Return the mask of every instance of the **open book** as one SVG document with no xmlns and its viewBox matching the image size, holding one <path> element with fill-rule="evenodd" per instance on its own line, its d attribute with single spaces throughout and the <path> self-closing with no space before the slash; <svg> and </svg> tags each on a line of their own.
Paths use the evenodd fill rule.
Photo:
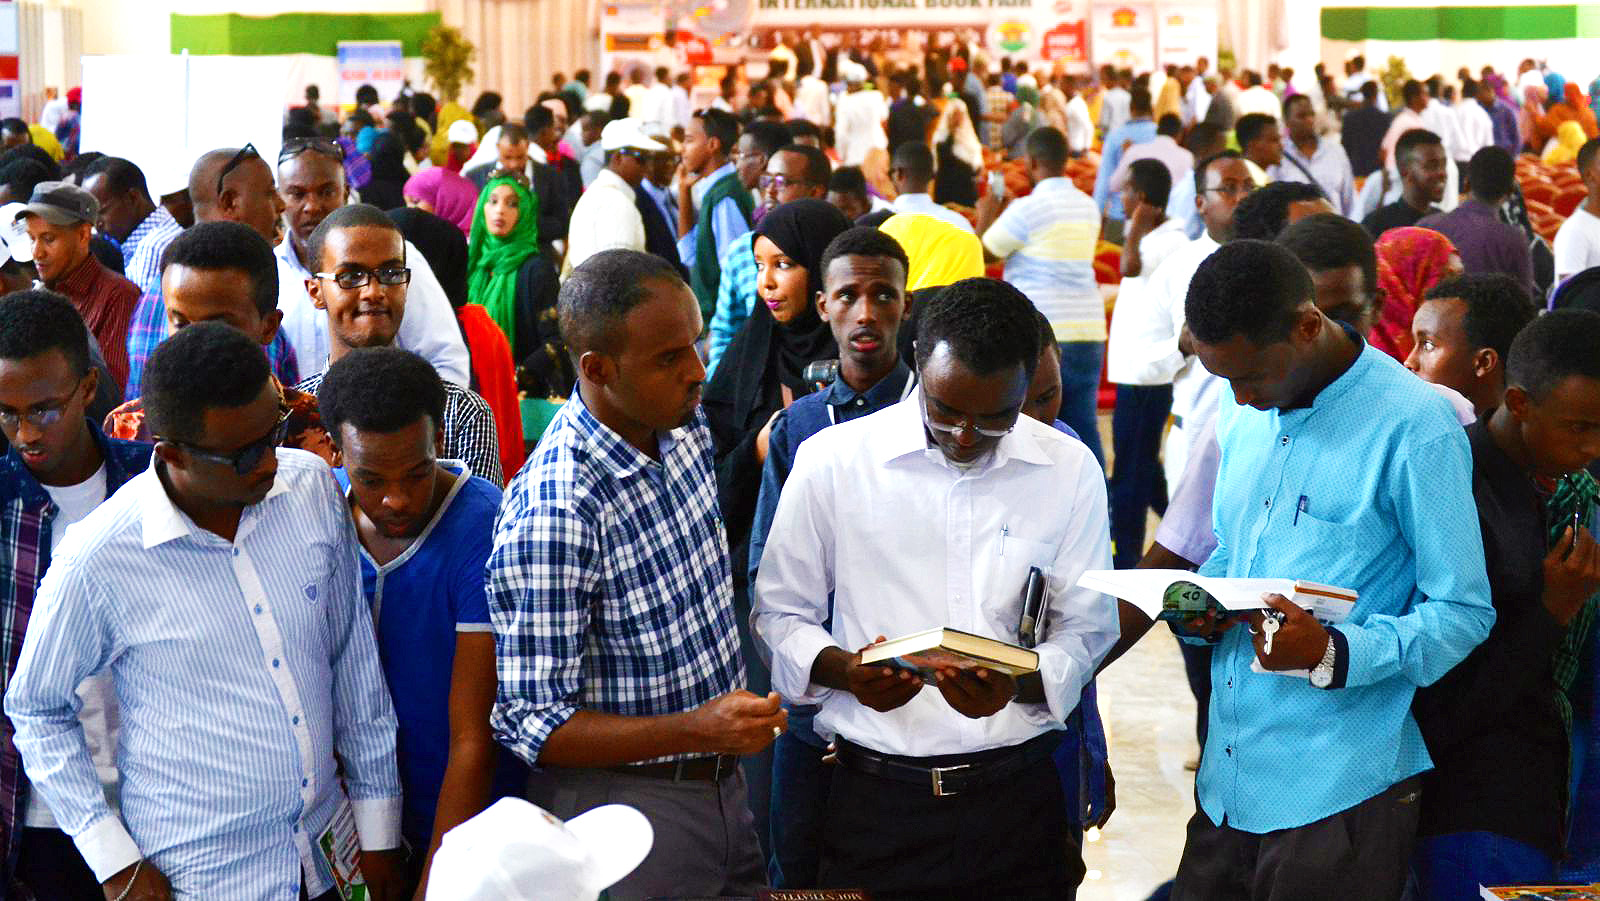
<svg viewBox="0 0 1600 901">
<path fill-rule="evenodd" d="M 1221 612 L 1245 612 L 1269 609 L 1261 598 L 1263 593 L 1276 593 L 1301 606 L 1326 625 L 1345 622 L 1358 598 L 1356 591 L 1300 580 L 1265 578 L 1229 578 L 1207 577 L 1186 570 L 1168 569 L 1131 569 L 1127 570 L 1093 570 L 1084 572 L 1077 586 L 1112 595 L 1132 604 L 1152 619 L 1162 618 L 1183 621 L 1202 614 L 1214 605 Z"/>
<path fill-rule="evenodd" d="M 881 663 L 915 672 L 930 683 L 938 666 L 965 669 L 986 668 L 1008 674 L 1014 677 L 1037 671 L 1039 658 L 1037 652 L 997 640 L 949 628 L 935 628 L 879 643 L 862 652 L 861 664 Z"/>
<path fill-rule="evenodd" d="M 1518 899 L 1525 901 L 1600 901 L 1600 884 L 1588 886 L 1530 886 L 1480 887 L 1480 897 L 1486 901 L 1514 901 Z"/>
</svg>

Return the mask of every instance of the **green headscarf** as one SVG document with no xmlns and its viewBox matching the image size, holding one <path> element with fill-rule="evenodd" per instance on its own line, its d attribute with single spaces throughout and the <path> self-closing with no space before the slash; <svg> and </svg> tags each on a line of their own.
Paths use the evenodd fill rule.
<svg viewBox="0 0 1600 901">
<path fill-rule="evenodd" d="M 540 252 L 538 241 L 538 201 L 519 179 L 503 176 L 489 180 L 480 194 L 472 220 L 469 245 L 468 297 L 470 301 L 482 305 L 514 347 L 516 316 L 515 301 L 518 271 L 528 257 Z M 503 237 L 490 234 L 486 227 L 485 206 L 493 191 L 501 185 L 511 185 L 519 198 L 519 216 L 511 233 Z"/>
</svg>

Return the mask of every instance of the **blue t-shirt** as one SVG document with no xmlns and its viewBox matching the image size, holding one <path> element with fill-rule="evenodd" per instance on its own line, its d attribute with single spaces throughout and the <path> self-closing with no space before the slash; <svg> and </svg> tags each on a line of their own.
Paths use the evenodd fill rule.
<svg viewBox="0 0 1600 901">
<path fill-rule="evenodd" d="M 431 523 L 405 552 L 380 568 L 363 547 L 361 552 L 362 586 L 374 620 L 379 653 L 398 720 L 397 757 L 403 792 L 402 834 L 415 850 L 428 848 L 449 753 L 449 704 L 456 639 L 459 632 L 492 632 L 484 585 L 485 565 L 492 545 L 492 531 L 502 491 L 481 477 L 458 478 Z M 490 799 L 521 793 L 513 760 L 502 753 Z M 446 468 L 460 476 L 465 467 L 458 461 L 442 461 Z"/>
</svg>

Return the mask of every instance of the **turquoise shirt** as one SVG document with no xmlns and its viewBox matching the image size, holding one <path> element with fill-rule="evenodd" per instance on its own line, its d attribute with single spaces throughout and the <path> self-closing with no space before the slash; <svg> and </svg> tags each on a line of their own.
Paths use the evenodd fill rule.
<svg viewBox="0 0 1600 901">
<path fill-rule="evenodd" d="M 1208 738 L 1197 783 L 1198 802 L 1212 822 L 1252 833 L 1299 827 L 1349 808 L 1433 766 L 1410 709 L 1415 689 L 1438 680 L 1487 636 L 1494 619 L 1472 486 L 1472 460 L 1467 437 L 1446 400 L 1397 362 L 1363 343 L 1359 358 L 1305 409 L 1263 411 L 1231 403 L 1228 389 L 1216 428 L 1222 454 L 1213 515 L 1218 547 L 1200 571 L 1209 576 L 1298 578 L 1357 590 L 1360 598 L 1347 623 L 1336 628 L 1342 660 L 1332 689 L 1315 689 L 1306 679 L 1251 671 L 1254 652 L 1245 627 L 1228 631 L 1213 656 Z"/>
</svg>

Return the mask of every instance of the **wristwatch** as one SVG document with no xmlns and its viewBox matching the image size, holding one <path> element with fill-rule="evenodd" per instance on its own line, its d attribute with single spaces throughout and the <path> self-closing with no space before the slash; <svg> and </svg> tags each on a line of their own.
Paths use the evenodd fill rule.
<svg viewBox="0 0 1600 901">
<path fill-rule="evenodd" d="M 1337 655 L 1336 645 L 1330 635 L 1325 652 L 1320 662 L 1311 670 L 1309 679 L 1312 686 L 1325 690 L 1331 686 L 1334 678 Z"/>
</svg>

